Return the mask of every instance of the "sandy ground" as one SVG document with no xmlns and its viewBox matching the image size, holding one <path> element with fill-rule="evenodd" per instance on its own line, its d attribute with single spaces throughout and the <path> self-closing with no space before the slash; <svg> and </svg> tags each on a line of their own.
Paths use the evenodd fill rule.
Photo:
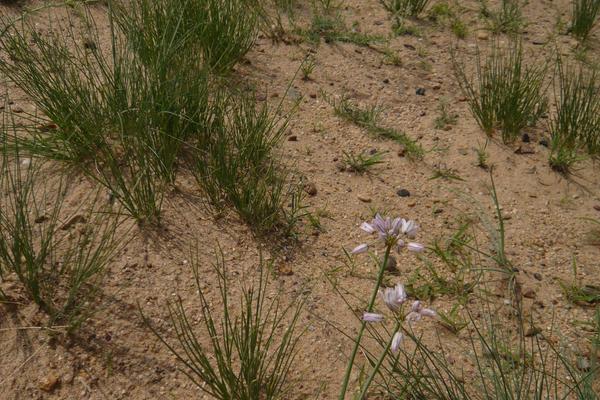
<svg viewBox="0 0 600 400">
<path fill-rule="evenodd" d="M 282 142 L 284 159 L 318 189 L 315 195 L 306 198 L 311 211 L 325 210 L 330 218 L 322 218 L 323 231 L 316 235 L 307 223 L 297 245 L 273 254 L 266 243 L 257 240 L 233 214 L 216 221 L 195 201 L 175 193 L 169 194 L 164 209 L 165 229 L 159 232 L 128 231 L 132 239 L 110 265 L 98 305 L 99 309 L 73 339 L 38 329 L 16 329 L 43 325 L 44 315 L 30 304 L 15 282 L 4 282 L 19 302 L 0 306 L 0 399 L 173 399 L 204 398 L 179 370 L 174 358 L 140 322 L 138 303 L 166 336 L 174 334 L 164 321 L 168 316 L 165 303 L 180 294 L 193 319 L 199 315 L 189 256 L 190 244 L 199 241 L 203 288 L 210 299 L 217 300 L 216 277 L 210 266 L 217 243 L 222 247 L 231 275 L 241 281 L 255 272 L 260 250 L 274 259 L 279 272 L 271 287 L 272 295 L 280 289 L 289 300 L 300 296 L 307 302 L 300 324 L 305 329 L 292 375 L 290 399 L 335 398 L 344 370 L 349 344 L 328 322 L 353 333 L 358 327 L 356 320 L 332 289 L 324 273 L 344 265 L 342 248 L 350 249 L 365 240 L 357 226 L 377 209 L 417 220 L 422 229 L 417 239 L 426 244 L 452 233 L 464 215 L 473 215 L 474 203 L 493 220 L 489 172 L 477 166 L 476 148 L 487 139 L 472 117 L 453 76 L 449 49 L 456 46 L 468 64 L 473 61 L 475 47 L 488 45 L 476 1 L 464 1 L 462 18 L 470 29 L 466 40 L 457 40 L 448 28 L 422 21 L 422 37 L 402 36 L 390 39 L 390 46 L 401 58 L 402 66 L 386 65 L 380 52 L 351 44 L 323 43 L 319 45 L 274 43 L 262 34 L 247 57 L 249 62 L 234 72 L 253 81 L 266 100 L 275 103 L 286 95 L 286 89 L 309 49 L 317 62 L 310 80 L 295 79 L 287 97 L 304 96 L 291 122 L 289 135 L 297 139 Z M 548 149 L 537 142 L 548 133 L 543 119 L 535 129 L 528 130 L 532 142 L 505 146 L 495 138 L 487 147 L 506 224 L 507 253 L 518 273 L 523 292 L 529 292 L 523 303 L 543 330 L 554 324 L 574 349 L 585 348 L 587 339 L 575 321 L 589 320 L 594 309 L 568 304 L 558 282 L 573 280 L 571 265 L 575 256 L 581 282 L 600 285 L 600 247 L 585 240 L 592 225 L 582 218 L 600 218 L 600 173 L 591 161 L 582 162 L 575 176 L 565 177 L 551 170 L 547 164 Z M 336 116 L 322 95 L 345 96 L 363 105 L 379 104 L 383 107 L 382 124 L 402 130 L 428 150 L 423 161 L 412 161 L 399 155 L 399 144 L 375 139 L 362 129 Z M 522 9 L 528 24 L 522 37 L 528 61 L 552 56 L 557 17 L 568 20 L 569 1 L 531 1 Z M 348 25 L 356 23 L 360 31 L 388 36 L 392 22 L 377 1 L 346 1 L 342 11 Z M 385 152 L 384 162 L 363 176 L 336 168 L 344 150 L 356 153 L 373 149 Z M 342 286 L 363 299 L 369 296 L 375 271 L 365 258 L 358 258 L 358 277 L 343 270 L 336 276 Z M 407 282 L 423 264 L 414 256 L 406 253 L 398 257 L 398 274 L 390 277 L 391 282 Z M 456 125 L 440 130 L 433 128 L 442 98 L 458 117 Z M 468 344 L 467 331 L 457 337 L 430 320 L 418 326 L 426 334 L 436 328 L 443 340 Z M 84 178 L 74 180 L 67 203 L 74 207 L 91 185 Z M 454 170 L 463 180 L 430 179 L 440 165 Z M 572 54 L 576 41 L 560 34 L 555 41 L 563 54 Z M 457 299 L 441 295 L 431 303 L 432 308 L 447 312 Z M 18 107 L 30 107 L 18 92 L 9 92 Z M 472 362 L 466 354 L 457 354 L 456 361 L 467 367 Z M 590 56 L 598 53 L 598 36 L 592 35 Z M 58 383 L 49 393 L 40 387 L 56 378 Z M 192 180 L 182 176 L 180 186 L 193 187 Z M 0 4 L 0 14 L 18 11 Z M 514 153 L 519 146 L 527 146 L 528 154 Z M 398 189 L 409 190 L 409 197 L 398 197 Z M 416 88 L 425 88 L 425 96 L 416 95 Z M 308 14 L 307 8 L 298 11 L 300 19 Z M 498 300 L 501 305 L 504 293 L 498 288 Z M 510 314 L 506 305 L 499 315 Z M 52 16 L 60 11 L 43 11 Z"/>
</svg>

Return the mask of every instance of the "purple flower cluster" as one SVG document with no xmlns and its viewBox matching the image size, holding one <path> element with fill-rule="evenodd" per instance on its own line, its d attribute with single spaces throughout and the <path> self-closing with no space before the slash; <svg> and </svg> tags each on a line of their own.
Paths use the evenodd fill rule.
<svg viewBox="0 0 600 400">
<path fill-rule="evenodd" d="M 379 240 L 383 242 L 389 248 L 395 247 L 399 253 L 405 246 L 409 251 L 418 252 L 423 251 L 424 247 L 422 244 L 411 242 L 406 243 L 403 238 L 413 239 L 420 228 L 413 220 L 408 220 L 401 218 L 392 219 L 388 217 L 384 218 L 378 213 L 371 222 L 363 222 L 360 227 L 364 231 L 371 234 L 376 233 Z M 352 250 L 352 254 L 364 253 L 368 250 L 369 245 L 365 243 L 358 246 Z"/>
</svg>

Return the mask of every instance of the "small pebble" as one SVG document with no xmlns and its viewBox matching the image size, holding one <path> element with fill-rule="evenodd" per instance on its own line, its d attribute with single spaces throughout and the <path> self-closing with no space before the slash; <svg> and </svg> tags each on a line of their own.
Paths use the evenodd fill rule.
<svg viewBox="0 0 600 400">
<path fill-rule="evenodd" d="M 425 96 L 426 90 L 425 88 L 420 87 L 418 88 L 417 88 L 415 92 L 417 96 L 418 95 L 421 96 Z"/>
<path fill-rule="evenodd" d="M 293 142 L 297 141 L 297 137 L 296 135 L 292 135 L 288 137 L 288 141 L 295 141 Z"/>
<path fill-rule="evenodd" d="M 404 188 L 397 190 L 397 195 L 401 197 L 408 197 L 410 196 L 410 192 L 406 189 L 402 189 Z"/>
<path fill-rule="evenodd" d="M 540 273 L 536 272 L 533 275 L 533 276 L 536 280 L 541 281 L 542 279 L 542 275 Z"/>
<path fill-rule="evenodd" d="M 525 143 L 529 143 L 530 141 L 530 136 L 526 133 L 525 132 L 522 136 L 522 141 Z"/>
<path fill-rule="evenodd" d="M 389 254 L 388 259 L 386 265 L 386 270 L 392 272 L 397 270 L 397 262 L 394 256 L 390 255 Z"/>
<path fill-rule="evenodd" d="M 489 36 L 487 32 L 483 31 L 479 31 L 477 34 L 477 39 L 482 40 L 488 40 Z"/>
<path fill-rule="evenodd" d="M 549 145 L 548 139 L 546 138 L 541 138 L 539 142 L 539 144 L 545 147 L 548 147 Z"/>
<path fill-rule="evenodd" d="M 356 197 L 361 201 L 365 203 L 369 203 L 373 200 L 371 198 L 365 195 L 360 194 Z"/>
<path fill-rule="evenodd" d="M 304 190 L 307 194 L 311 196 L 315 196 L 317 193 L 317 188 L 315 184 L 311 182 L 309 182 L 304 186 Z"/>
</svg>

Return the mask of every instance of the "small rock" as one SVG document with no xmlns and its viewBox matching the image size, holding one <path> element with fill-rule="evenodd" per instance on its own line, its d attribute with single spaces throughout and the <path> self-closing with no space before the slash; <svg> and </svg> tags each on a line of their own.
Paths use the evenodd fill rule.
<svg viewBox="0 0 600 400">
<path fill-rule="evenodd" d="M 533 275 L 533 276 L 536 280 L 541 281 L 542 279 L 542 275 L 540 273 L 536 272 Z"/>
<path fill-rule="evenodd" d="M 465 148 L 459 148 L 458 151 L 458 153 L 464 156 L 467 156 L 469 153 L 469 149 Z"/>
<path fill-rule="evenodd" d="M 384 84 L 389 84 L 390 82 L 391 81 L 387 78 L 386 77 L 383 81 Z"/>
<path fill-rule="evenodd" d="M 435 214 L 439 214 L 443 213 L 443 209 L 439 208 L 435 208 L 437 209 L 433 210 L 434 215 Z"/>
<path fill-rule="evenodd" d="M 547 138 L 541 138 L 539 142 L 539 144 L 545 147 L 549 147 L 549 142 Z"/>
<path fill-rule="evenodd" d="M 369 150 L 369 154 L 371 155 L 375 155 L 377 153 L 377 149 L 375 148 L 373 148 Z"/>
<path fill-rule="evenodd" d="M 534 154 L 535 152 L 535 150 L 531 146 L 527 144 L 522 144 L 524 145 L 520 145 L 515 151 L 515 154 Z"/>
<path fill-rule="evenodd" d="M 307 194 L 311 196 L 315 196 L 317 193 L 317 188 L 315 184 L 311 182 L 309 182 L 304 186 L 304 190 Z"/>
<path fill-rule="evenodd" d="M 531 299 L 533 299 L 536 297 L 536 293 L 533 289 L 529 288 L 530 289 L 526 289 L 523 293 L 523 297 Z"/>
<path fill-rule="evenodd" d="M 267 98 L 266 94 L 262 93 L 258 93 L 256 96 L 256 100 L 259 101 L 265 101 Z"/>
<path fill-rule="evenodd" d="M 310 98 L 315 99 L 317 98 L 317 94 L 315 93 L 310 93 L 309 96 Z"/>
<path fill-rule="evenodd" d="M 293 275 L 294 273 L 290 265 L 287 263 L 281 262 L 278 267 L 278 271 L 280 275 L 289 276 Z"/>
<path fill-rule="evenodd" d="M 545 45 L 546 43 L 547 42 L 541 39 L 534 39 L 533 41 L 532 39 L 532 44 L 537 45 Z"/>
<path fill-rule="evenodd" d="M 426 90 L 425 88 L 420 87 L 418 88 L 417 88 L 415 92 L 417 96 L 418 95 L 421 96 L 425 96 Z"/>
<path fill-rule="evenodd" d="M 48 219 L 48 217 L 44 215 L 40 215 L 42 216 L 38 216 L 34 221 L 36 224 L 40 224 L 47 221 Z"/>
<path fill-rule="evenodd" d="M 377 20 L 372 23 L 377 26 L 383 25 L 383 21 L 379 20 Z"/>
<path fill-rule="evenodd" d="M 434 84 L 432 87 L 432 89 L 436 91 L 441 89 L 441 85 L 439 84 Z"/>
<path fill-rule="evenodd" d="M 13 113 L 22 113 L 24 111 L 22 107 L 16 106 L 11 109 Z"/>
<path fill-rule="evenodd" d="M 593 206 L 593 207 L 596 211 L 600 211 L 600 204 L 596 205 Z"/>
<path fill-rule="evenodd" d="M 413 51 L 417 49 L 412 45 L 407 43 L 406 44 L 405 42 L 404 47 L 410 50 L 414 50 Z"/>
<path fill-rule="evenodd" d="M 40 131 L 43 132 L 47 132 L 58 129 L 58 127 L 56 124 L 52 123 L 48 123 L 46 124 L 40 125 L 36 128 Z"/>
<path fill-rule="evenodd" d="M 336 169 L 340 172 L 342 172 L 346 171 L 346 164 L 344 162 L 338 161 L 340 162 L 336 162 L 335 167 L 336 165 Z"/>
<path fill-rule="evenodd" d="M 525 143 L 529 143 L 530 141 L 530 136 L 526 133 L 525 132 L 522 136 L 522 141 Z"/>
<path fill-rule="evenodd" d="M 291 141 L 296 142 L 298 140 L 297 135 L 291 135 L 288 137 L 288 141 Z"/>
<path fill-rule="evenodd" d="M 443 129 L 444 131 L 448 131 L 452 130 L 452 126 L 450 125 L 446 125 Z"/>
<path fill-rule="evenodd" d="M 406 154 L 406 147 L 402 145 L 400 145 L 399 150 L 398 148 L 397 155 L 400 157 L 404 157 Z"/>
<path fill-rule="evenodd" d="M 401 197 L 408 197 L 410 196 L 410 192 L 406 189 L 402 189 L 404 188 L 397 190 L 397 195 Z"/>
<path fill-rule="evenodd" d="M 489 36 L 487 32 L 483 31 L 479 31 L 477 34 L 477 39 L 482 40 L 488 40 Z"/>
<path fill-rule="evenodd" d="M 67 230 L 69 229 L 75 225 L 81 223 L 86 223 L 86 219 L 84 216 L 80 215 L 75 215 L 61 227 L 61 230 Z"/>
<path fill-rule="evenodd" d="M 392 272 L 397 271 L 397 262 L 394 256 L 390 255 L 389 254 L 386 264 L 386 270 Z"/>
<path fill-rule="evenodd" d="M 467 101 L 467 97 L 463 96 L 462 96 L 458 98 L 458 102 L 465 102 Z"/>
<path fill-rule="evenodd" d="M 360 194 L 356 196 L 360 201 L 365 203 L 369 203 L 373 200 L 371 198 L 365 195 Z"/>
<path fill-rule="evenodd" d="M 39 385 L 39 388 L 43 391 L 47 392 L 51 392 L 59 385 L 60 381 L 60 377 L 55 374 L 51 373 L 47 376 L 46 376 Z"/>
<path fill-rule="evenodd" d="M 96 43 L 91 39 L 90 38 L 86 38 L 83 42 L 84 48 L 88 49 L 89 50 L 95 50 L 97 47 Z"/>
<path fill-rule="evenodd" d="M 543 331 L 538 327 L 533 326 L 533 327 L 528 328 L 528 329 L 525 333 L 525 337 L 531 337 L 539 334 Z"/>
</svg>

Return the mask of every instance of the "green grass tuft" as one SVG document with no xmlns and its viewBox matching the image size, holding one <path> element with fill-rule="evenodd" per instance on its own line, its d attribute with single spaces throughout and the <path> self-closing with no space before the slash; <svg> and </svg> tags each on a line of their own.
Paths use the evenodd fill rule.
<svg viewBox="0 0 600 400">
<path fill-rule="evenodd" d="M 547 100 L 545 96 L 545 85 L 544 80 L 546 72 L 546 65 L 524 65 L 523 60 L 523 52 L 521 42 L 512 42 L 507 49 L 501 49 L 495 41 L 492 46 L 491 52 L 482 65 L 479 50 L 477 54 L 475 80 L 468 77 L 465 65 L 457 61 L 453 54 L 454 70 L 456 78 L 469 103 L 470 110 L 480 126 L 488 135 L 492 135 L 496 129 L 500 129 L 504 143 L 510 143 L 520 136 L 523 129 L 536 123 L 547 108 Z"/>
</svg>

